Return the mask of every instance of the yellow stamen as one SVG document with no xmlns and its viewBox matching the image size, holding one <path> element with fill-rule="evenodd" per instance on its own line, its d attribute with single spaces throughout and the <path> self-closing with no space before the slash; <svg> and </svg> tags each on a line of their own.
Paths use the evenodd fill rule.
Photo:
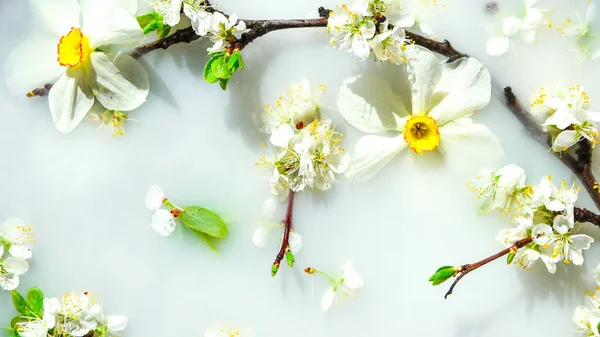
<svg viewBox="0 0 600 337">
<path fill-rule="evenodd" d="M 72 68 L 76 67 L 89 58 L 90 50 L 89 39 L 85 36 L 83 34 L 79 28 L 71 28 L 68 34 L 60 38 L 57 49 L 58 55 L 58 61 L 61 66 L 68 66 Z"/>
<path fill-rule="evenodd" d="M 432 151 L 436 149 L 440 142 L 440 134 L 435 119 L 424 115 L 419 116 L 412 116 L 406 123 L 404 133 L 404 138 L 405 140 L 416 154 L 426 151 Z"/>
</svg>

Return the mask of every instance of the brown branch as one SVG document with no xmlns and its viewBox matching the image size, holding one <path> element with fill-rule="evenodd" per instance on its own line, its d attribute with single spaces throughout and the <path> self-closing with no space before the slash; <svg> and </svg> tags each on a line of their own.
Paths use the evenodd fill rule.
<svg viewBox="0 0 600 337">
<path fill-rule="evenodd" d="M 581 208 L 575 207 L 574 212 L 574 218 L 576 222 L 588 222 L 596 226 L 600 226 L 600 215 L 597 214 L 591 211 L 584 208 Z"/>
<path fill-rule="evenodd" d="M 271 271 L 272 276 L 275 276 L 279 268 L 280 263 L 286 254 L 290 251 L 289 240 L 290 234 L 293 229 L 292 217 L 293 213 L 293 208 L 295 192 L 290 190 L 288 198 L 288 203 L 286 212 L 284 220 L 282 222 L 284 226 L 284 233 L 280 249 L 272 266 Z"/>
<path fill-rule="evenodd" d="M 256 39 L 273 31 L 298 28 L 304 28 L 327 27 L 327 18 L 318 18 L 316 19 L 290 19 L 258 20 L 244 20 L 249 31 L 243 34 L 237 41 L 232 44 L 231 49 L 234 50 L 241 50 Z"/>
<path fill-rule="evenodd" d="M 444 296 L 445 300 L 449 295 L 451 295 L 455 287 L 461 279 L 469 273 L 507 254 L 511 252 L 515 252 L 519 249 L 532 242 L 532 237 L 528 237 L 516 242 L 514 245 L 475 263 L 463 265 L 464 266 L 459 267 L 455 275 L 459 275 L 452 284 L 448 291 Z"/>
<path fill-rule="evenodd" d="M 567 152 L 554 153 L 558 159 L 562 161 L 576 176 L 580 181 L 587 191 L 598 209 L 600 209 L 600 194 L 597 190 L 597 182 L 591 170 L 591 147 L 586 140 L 581 142 L 577 151 L 578 158 Z M 546 148 L 552 147 L 552 141 L 549 135 L 543 131 L 539 122 L 535 120 L 531 114 L 523 107 L 513 92 L 511 87 L 507 86 L 504 90 L 505 103 L 509 109 L 515 116 L 525 127 L 533 138 Z"/>
<path fill-rule="evenodd" d="M 456 50 L 447 39 L 442 42 L 439 42 L 408 31 L 406 31 L 405 36 L 415 44 L 426 48 L 441 55 L 448 57 L 447 63 L 450 63 L 454 61 L 463 57 L 468 57 L 468 55 L 462 53 Z"/>
</svg>

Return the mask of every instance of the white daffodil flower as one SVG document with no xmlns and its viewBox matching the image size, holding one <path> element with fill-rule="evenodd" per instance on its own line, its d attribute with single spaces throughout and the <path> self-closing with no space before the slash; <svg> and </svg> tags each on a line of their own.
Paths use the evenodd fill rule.
<svg viewBox="0 0 600 337">
<path fill-rule="evenodd" d="M 353 126 L 366 133 L 394 133 L 394 137 L 371 135 L 364 136 L 358 142 L 350 165 L 346 172 L 346 177 L 359 181 L 367 181 L 386 165 L 394 156 L 408 146 L 417 154 L 436 150 L 440 144 L 451 143 L 458 143 L 461 139 L 474 137 L 491 140 L 496 144 L 500 143 L 487 127 L 473 123 L 470 117 L 489 103 L 491 91 L 491 80 L 488 70 L 475 58 L 463 58 L 450 64 L 441 63 L 431 51 L 416 45 L 406 47 L 406 55 L 412 98 L 412 110 L 407 112 L 401 99 L 393 93 L 389 85 L 383 80 L 372 77 L 356 77 L 346 80 L 340 91 L 337 103 L 338 109 L 344 118 Z M 368 97 L 368 93 L 376 93 L 374 97 Z"/>
<path fill-rule="evenodd" d="M 20 281 L 19 277 L 28 271 L 29 267 L 28 263 L 23 259 L 13 257 L 9 257 L 4 260 L 0 259 L 0 287 L 5 290 L 15 290 L 18 286 Z"/>
<path fill-rule="evenodd" d="M 372 38 L 375 34 L 376 28 L 374 19 L 352 11 L 345 5 L 342 5 L 337 7 L 329 14 L 327 30 L 330 37 L 330 44 L 335 48 L 349 52 L 353 52 L 357 56 L 363 60 L 367 58 L 370 52 L 368 40 Z"/>
<path fill-rule="evenodd" d="M 252 240 L 255 245 L 260 248 L 265 248 L 269 233 L 276 229 L 282 227 L 282 223 L 274 221 L 276 208 L 280 203 L 278 197 L 272 196 L 263 202 L 263 218 L 260 220 L 264 223 L 254 231 Z M 296 255 L 302 247 L 302 239 L 301 235 L 294 231 L 292 231 L 289 236 L 288 242 L 293 255 Z"/>
<path fill-rule="evenodd" d="M 24 221 L 20 218 L 8 218 L 0 229 L 0 251 L 3 251 L 4 245 L 7 244 L 10 246 L 8 253 L 15 258 L 20 259 L 28 259 L 32 257 L 32 253 L 28 245 L 35 240 L 31 233 L 33 229 L 25 225 Z M 3 256 L 0 252 L 0 258 Z"/>
<path fill-rule="evenodd" d="M 396 25 L 389 29 L 387 21 L 380 25 L 382 33 L 378 34 L 373 38 L 369 40 L 369 44 L 372 49 L 376 59 L 382 62 L 388 60 L 393 64 L 401 64 L 405 59 L 403 53 L 403 51 L 406 47 L 407 40 L 405 38 L 405 31 Z"/>
<path fill-rule="evenodd" d="M 587 302 L 587 306 L 578 306 L 575 311 L 573 316 L 573 320 L 578 327 L 578 332 L 580 332 L 582 336 L 591 337 L 591 336 L 600 337 L 600 301 L 598 300 L 600 297 L 600 292 L 597 291 L 596 293 L 587 295 L 586 298 Z"/>
<path fill-rule="evenodd" d="M 275 106 L 265 105 L 264 110 L 263 118 L 265 125 L 263 131 L 270 135 L 270 142 L 276 146 L 285 146 L 297 132 L 320 117 L 321 105 L 319 101 L 325 87 L 324 85 L 319 85 L 313 94 L 309 81 L 304 78 L 300 84 L 290 86 L 287 90 L 278 97 Z"/>
<path fill-rule="evenodd" d="M 477 193 L 477 197 L 479 201 L 479 205 L 478 209 L 480 213 L 490 213 L 491 211 L 498 210 L 503 213 L 508 213 L 515 205 L 519 203 L 523 193 L 528 187 L 525 185 L 526 175 L 522 168 L 514 164 L 510 164 L 492 172 L 482 178 L 478 177 L 474 180 L 470 181 L 468 184 L 472 191 Z"/>
<path fill-rule="evenodd" d="M 231 328 L 224 324 L 215 324 L 209 328 L 205 330 L 205 337 L 253 337 L 254 335 L 253 331 L 247 328 Z"/>
<path fill-rule="evenodd" d="M 214 12 L 211 17 L 206 16 L 204 26 L 210 21 L 210 28 L 206 29 L 209 34 L 209 39 L 215 44 L 207 49 L 210 52 L 217 52 L 225 50 L 225 48 L 229 46 L 233 39 L 237 39 L 241 38 L 241 35 L 247 31 L 245 22 L 240 20 L 238 23 L 238 16 L 234 13 L 227 18 L 221 12 Z"/>
<path fill-rule="evenodd" d="M 151 222 L 151 227 L 160 235 L 164 237 L 169 236 L 174 230 L 176 226 L 175 218 L 169 210 L 161 208 L 165 199 L 165 195 L 163 189 L 156 185 L 152 185 L 149 189 L 145 201 L 146 206 L 149 210 L 154 212 Z"/>
<path fill-rule="evenodd" d="M 523 42 L 530 43 L 534 43 L 537 30 L 542 24 L 544 20 L 544 16 L 543 11 L 535 7 L 537 0 L 511 0 L 503 2 L 500 12 L 499 13 L 503 16 L 502 35 L 493 37 L 488 40 L 486 49 L 487 53 L 493 56 L 500 56 L 504 54 L 509 50 L 510 44 L 510 39 L 514 37 L 519 37 Z"/>
<path fill-rule="evenodd" d="M 96 99 L 106 108 L 111 110 L 128 111 L 135 109 L 145 102 L 149 86 L 148 75 L 142 66 L 132 57 L 127 54 L 109 51 L 110 46 L 122 45 L 131 46 L 142 42 L 143 34 L 135 16 L 137 0 L 87 0 L 79 2 L 75 0 L 30 0 L 31 6 L 41 22 L 46 24 L 46 30 L 27 40 L 24 45 L 13 52 L 7 64 L 10 84 L 20 83 L 31 88 L 49 83 L 54 83 L 49 92 L 49 106 L 56 130 L 65 133 L 72 131 L 85 117 Z M 54 35 L 50 40 L 48 34 Z"/>
<path fill-rule="evenodd" d="M 579 60 L 582 61 L 587 58 L 590 59 L 595 59 L 600 57 L 600 28 L 597 23 L 596 16 L 596 3 L 592 1 L 589 1 L 585 19 L 580 18 L 578 13 L 576 13 L 577 18 L 574 20 L 567 18 L 564 24 L 557 29 L 561 36 L 575 36 L 577 47 L 569 50 L 577 53 Z"/>
<path fill-rule="evenodd" d="M 364 286 L 363 280 L 359 273 L 354 269 L 351 262 L 347 262 L 342 269 L 342 273 L 340 277 L 336 278 L 333 278 L 323 273 L 320 273 L 327 277 L 330 283 L 331 287 L 327 289 L 322 298 L 321 303 L 321 309 L 324 311 L 328 311 L 333 304 L 334 299 L 338 299 L 339 297 L 338 293 L 341 289 L 341 295 L 344 297 L 348 297 L 357 298 L 361 288 Z"/>
<path fill-rule="evenodd" d="M 402 28 L 403 27 L 419 29 L 426 37 L 433 39 L 438 39 L 438 37 L 425 22 L 435 15 L 440 11 L 440 7 L 438 4 L 438 0 L 403 0 L 401 3 L 401 12 L 402 18 L 400 18 Z"/>
<path fill-rule="evenodd" d="M 564 212 L 568 215 L 573 214 L 574 204 L 577 199 L 578 191 L 581 189 L 576 187 L 567 188 L 565 180 L 562 182 L 560 191 L 552 182 L 552 176 L 550 175 L 545 177 L 541 180 L 540 184 L 533 187 L 533 193 L 531 197 L 531 203 L 533 207 L 545 206 L 548 210 L 556 212 Z"/>
</svg>

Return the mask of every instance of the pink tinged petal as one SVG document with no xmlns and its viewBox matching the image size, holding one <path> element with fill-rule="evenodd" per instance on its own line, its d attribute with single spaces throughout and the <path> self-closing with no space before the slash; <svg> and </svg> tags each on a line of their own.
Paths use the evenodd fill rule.
<svg viewBox="0 0 600 337">
<path fill-rule="evenodd" d="M 129 111 L 135 109 L 145 102 L 149 89 L 149 83 L 148 76 L 142 65 L 130 56 L 122 53 L 114 54 L 107 54 L 100 52 L 94 52 L 90 55 L 93 68 L 88 74 L 88 81 L 98 100 L 106 108 L 112 110 Z"/>
<path fill-rule="evenodd" d="M 393 157 L 407 146 L 405 141 L 403 135 L 391 138 L 379 136 L 369 135 L 363 137 L 357 142 L 354 154 L 349 166 L 345 173 L 346 177 L 352 180 L 360 182 L 365 182 L 369 180 L 387 164 Z"/>
<path fill-rule="evenodd" d="M 32 251 L 27 246 L 21 245 L 11 245 L 9 252 L 12 256 L 18 259 L 28 259 L 32 257 Z M 2 255 L 1 253 L 0 256 Z"/>
<path fill-rule="evenodd" d="M 486 47 L 486 51 L 489 55 L 494 56 L 499 56 L 503 55 L 508 51 L 510 44 L 510 42 L 508 38 L 504 37 L 493 37 L 495 38 L 490 38 L 487 42 Z"/>
<path fill-rule="evenodd" d="M 117 45 L 134 46 L 142 42 L 144 35 L 134 14 L 121 7 L 108 8 L 101 1 L 93 0 L 97 5 L 88 7 L 89 12 L 84 12 L 83 28 L 82 31 L 89 39 L 91 49 L 108 45 Z"/>
<path fill-rule="evenodd" d="M 54 123 L 56 129 L 63 133 L 67 133 L 71 131 L 84 119 L 94 102 L 94 97 L 89 87 L 81 77 L 83 74 L 77 71 L 72 70 L 68 70 L 66 74 L 61 77 L 52 87 L 48 96 L 50 110 Z"/>
<path fill-rule="evenodd" d="M 441 79 L 434 92 L 445 94 L 442 100 L 432 109 L 428 115 L 436 120 L 439 126 L 444 125 L 446 123 L 460 118 L 469 117 L 477 110 L 484 108 L 489 103 L 491 94 L 491 78 L 488 71 L 481 62 L 474 58 L 462 58 L 452 63 L 443 65 Z"/>
<path fill-rule="evenodd" d="M 80 27 L 80 7 L 77 0 L 29 0 L 31 7 L 35 15 L 40 18 L 50 31 L 58 37 L 65 35 L 70 31 L 72 27 L 76 28 Z"/>
<path fill-rule="evenodd" d="M 301 249 L 303 245 L 301 235 L 294 231 L 292 231 L 289 237 L 289 241 L 290 249 L 293 255 L 296 255 Z"/>
<path fill-rule="evenodd" d="M 157 209 L 153 216 L 151 223 L 151 227 L 160 235 L 164 237 L 168 236 L 175 230 L 176 224 L 173 216 L 168 210 L 164 209 Z"/>
<path fill-rule="evenodd" d="M 364 37 L 359 34 L 354 34 L 352 37 L 352 49 L 355 54 L 356 55 L 360 58 L 364 60 L 368 57 L 370 52 L 370 48 L 367 41 Z"/>
<path fill-rule="evenodd" d="M 357 76 L 345 80 L 339 92 L 337 100 L 337 107 L 341 114 L 351 125 L 364 132 L 369 133 L 379 133 L 391 130 L 403 131 L 405 121 L 398 115 L 406 115 L 407 113 L 401 100 L 392 90 L 389 84 L 383 79 L 373 76 Z"/>
<path fill-rule="evenodd" d="M 260 248 L 264 248 L 266 245 L 268 230 L 261 226 L 254 231 L 253 235 L 252 240 L 255 245 Z"/>
<path fill-rule="evenodd" d="M 412 115 L 423 115 L 428 113 L 432 105 L 432 96 L 435 86 L 439 83 L 442 73 L 442 67 L 440 62 L 434 53 L 422 47 L 414 45 L 409 45 L 406 49 L 406 55 L 408 67 L 409 79 L 411 83 L 412 101 Z"/>
<path fill-rule="evenodd" d="M 23 274 L 27 272 L 29 268 L 29 265 L 26 260 L 10 257 L 6 259 L 5 259 L 2 264 L 2 268 L 6 270 L 9 274 L 13 274 L 18 276 Z"/>
<path fill-rule="evenodd" d="M 321 309 L 324 311 L 328 311 L 331 307 L 333 303 L 333 301 L 335 297 L 335 293 L 333 289 L 334 288 L 328 288 L 326 292 L 324 294 L 321 301 Z"/>
<path fill-rule="evenodd" d="M 156 185 L 152 185 L 149 189 L 146 196 L 145 203 L 147 208 L 152 211 L 159 209 L 162 205 L 163 199 L 164 201 L 165 194 L 162 188 Z"/>
</svg>

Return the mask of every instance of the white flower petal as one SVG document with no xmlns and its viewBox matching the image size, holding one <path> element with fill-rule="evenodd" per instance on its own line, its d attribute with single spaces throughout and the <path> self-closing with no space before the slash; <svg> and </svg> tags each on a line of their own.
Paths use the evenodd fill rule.
<svg viewBox="0 0 600 337">
<path fill-rule="evenodd" d="M 503 25 L 503 31 L 506 37 L 511 37 L 515 35 L 519 32 L 519 26 L 521 21 L 515 17 L 510 17 L 506 19 L 505 18 Z"/>
<path fill-rule="evenodd" d="M 121 53 L 115 54 L 107 54 L 100 52 L 95 52 L 90 55 L 94 71 L 88 74 L 88 81 L 97 98 L 104 107 L 111 110 L 129 111 L 135 109 L 145 102 L 149 89 L 149 83 L 148 76 L 143 66 L 132 57 L 126 54 Z"/>
<path fill-rule="evenodd" d="M 502 149 L 499 141 L 495 135 L 485 126 L 481 124 L 460 124 L 453 122 L 449 122 L 440 127 L 439 130 L 443 143 L 459 141 L 465 139 L 472 139 L 480 141 L 487 141 L 498 146 L 498 151 Z"/>
<path fill-rule="evenodd" d="M 572 235 L 569 239 L 569 240 L 572 244 L 573 248 L 577 249 L 578 250 L 585 250 L 589 249 L 594 240 L 593 238 L 587 235 L 583 234 L 579 234 L 575 235 Z"/>
<path fill-rule="evenodd" d="M 18 287 L 19 283 L 19 277 L 18 275 L 10 274 L 0 274 L 0 288 L 10 291 L 15 289 Z"/>
<path fill-rule="evenodd" d="M 431 39 L 437 39 L 437 36 L 427 24 L 420 22 L 419 24 L 419 28 L 423 34 L 427 37 Z"/>
<path fill-rule="evenodd" d="M 345 80 L 339 92 L 337 100 L 337 105 L 338 109 L 344 118 L 352 125 L 362 131 L 368 133 L 380 133 L 389 130 L 403 130 L 402 120 L 398 115 L 406 115 L 406 111 L 402 102 L 398 96 L 394 94 L 388 83 L 382 79 L 374 76 L 357 76 Z"/>
<path fill-rule="evenodd" d="M 496 37 L 488 39 L 486 46 L 486 51 L 489 55 L 494 56 L 499 56 L 503 55 L 508 51 L 510 43 L 509 39 L 505 37 Z"/>
<path fill-rule="evenodd" d="M 77 71 L 67 70 L 66 74 L 61 77 L 52 87 L 48 96 L 50 110 L 54 123 L 56 129 L 63 133 L 67 133 L 71 131 L 84 119 L 94 102 L 94 97 L 90 89 L 81 77 L 83 75 Z"/>
<path fill-rule="evenodd" d="M 105 318 L 108 331 L 110 333 L 114 334 L 121 331 L 124 331 L 127 325 L 128 321 L 128 320 L 126 316 L 121 316 L 107 315 Z"/>
<path fill-rule="evenodd" d="M 435 119 L 440 126 L 448 122 L 459 118 L 468 117 L 475 111 L 483 108 L 489 103 L 491 94 L 491 78 L 488 71 L 481 62 L 474 58 L 469 57 L 467 58 L 462 58 L 450 64 L 444 64 L 442 68 L 442 77 L 435 89 L 435 94 L 446 94 L 444 98 L 430 111 L 429 116 Z"/>
<path fill-rule="evenodd" d="M 291 125 L 289 124 L 281 124 L 272 129 L 271 135 L 269 139 L 272 144 L 276 146 L 282 147 L 288 144 L 288 143 L 293 137 L 295 133 Z"/>
<path fill-rule="evenodd" d="M 273 221 L 275 214 L 276 211 L 279 205 L 281 204 L 278 197 L 274 196 L 270 196 L 270 197 L 266 199 L 263 203 L 263 220 L 268 221 Z"/>
<path fill-rule="evenodd" d="M 82 0 L 82 18 L 83 16 L 82 29 L 83 32 L 89 39 L 91 49 L 101 46 L 112 45 L 120 45 L 133 46 L 141 43 L 143 39 L 144 35 L 136 19 L 135 14 L 129 11 L 124 5 L 131 6 L 130 0 Z"/>
<path fill-rule="evenodd" d="M 349 166 L 345 174 L 347 178 L 364 183 L 370 179 L 380 170 L 399 152 L 407 146 L 402 134 L 393 138 L 369 135 L 361 138 L 356 145 L 354 154 Z"/>
<path fill-rule="evenodd" d="M 176 224 L 173 216 L 168 210 L 164 209 L 157 209 L 153 216 L 151 223 L 151 227 L 160 235 L 164 237 L 168 236 L 175 230 Z"/>
<path fill-rule="evenodd" d="M 254 231 L 253 235 L 252 240 L 255 245 L 260 248 L 264 248 L 266 246 L 267 236 L 267 235 L 270 231 L 265 228 L 261 226 Z"/>
<path fill-rule="evenodd" d="M 564 151 L 572 146 L 576 144 L 579 137 L 576 131 L 572 130 L 565 130 L 560 133 L 555 139 L 553 143 L 553 151 L 558 152 Z"/>
<path fill-rule="evenodd" d="M 404 16 L 401 17 L 401 18 L 394 22 L 394 25 L 404 28 L 408 28 L 412 27 L 415 23 L 415 19 L 413 17 L 406 15 Z"/>
<path fill-rule="evenodd" d="M 364 286 L 364 282 L 362 278 L 358 272 L 352 267 L 352 263 L 348 262 L 343 268 L 343 273 L 342 277 L 343 279 L 343 283 L 348 287 L 352 289 L 358 289 Z"/>
<path fill-rule="evenodd" d="M 146 196 L 145 203 L 147 208 L 152 211 L 159 209 L 162 205 L 163 199 L 164 201 L 165 194 L 162 188 L 157 185 L 152 185 L 149 189 Z"/>
<path fill-rule="evenodd" d="M 16 245 L 12 244 L 9 250 L 9 254 L 15 258 L 20 259 L 28 259 L 32 257 L 32 251 L 27 246 L 23 245 Z M 2 254 L 0 254 L 1 258 Z"/>
<path fill-rule="evenodd" d="M 8 273 L 17 275 L 21 275 L 27 272 L 29 268 L 29 264 L 25 260 L 12 257 L 9 257 L 4 260 L 2 264 L 2 268 L 6 270 Z"/>
<path fill-rule="evenodd" d="M 409 79 L 411 83 L 412 97 L 412 115 L 422 115 L 427 113 L 431 107 L 433 90 L 440 80 L 442 73 L 442 68 L 440 62 L 434 53 L 420 46 L 414 45 L 409 45 L 406 49 L 407 66 L 409 75 Z"/>
<path fill-rule="evenodd" d="M 546 224 L 538 224 L 532 229 L 531 236 L 533 238 L 533 242 L 541 246 L 543 246 L 549 243 L 552 239 L 553 234 L 553 230 L 552 227 Z"/>
<path fill-rule="evenodd" d="M 335 297 L 335 293 L 333 289 L 334 288 L 328 288 L 326 292 L 323 295 L 321 302 L 321 309 L 324 311 L 328 311 L 332 305 Z"/>
<path fill-rule="evenodd" d="M 296 232 L 292 231 L 289 236 L 289 240 L 288 241 L 290 248 L 291 251 L 294 256 L 300 251 L 303 245 L 302 240 L 302 236 Z"/>
<path fill-rule="evenodd" d="M 352 49 L 355 55 L 364 60 L 368 57 L 370 52 L 370 48 L 368 43 L 367 41 L 362 35 L 358 34 L 354 34 L 352 37 Z"/>
<path fill-rule="evenodd" d="M 594 275 L 594 276 L 596 280 L 596 281 L 600 286 L 600 266 L 599 264 L 595 270 Z"/>
<path fill-rule="evenodd" d="M 60 36 L 66 35 L 70 31 L 72 27 L 80 27 L 80 7 L 78 1 L 74 0 L 29 0 L 30 7 L 53 34 Z M 58 40 L 56 42 L 58 45 Z"/>
</svg>

